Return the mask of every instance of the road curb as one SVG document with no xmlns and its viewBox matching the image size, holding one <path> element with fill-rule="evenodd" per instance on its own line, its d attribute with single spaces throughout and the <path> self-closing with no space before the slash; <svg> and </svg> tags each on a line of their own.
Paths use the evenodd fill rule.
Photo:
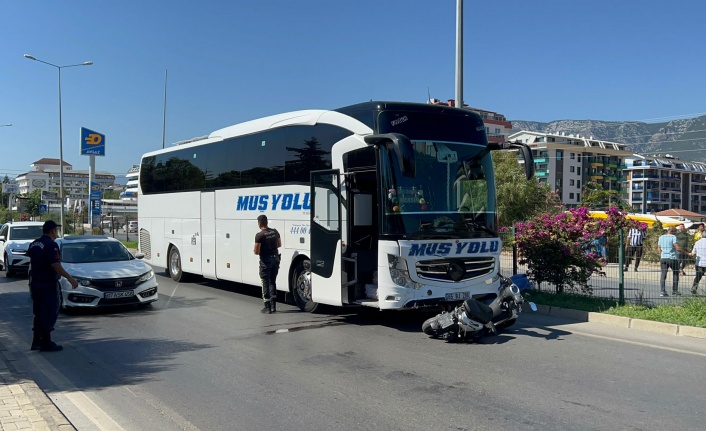
<svg viewBox="0 0 706 431">
<path fill-rule="evenodd" d="M 552 306 L 537 304 L 537 314 L 544 315 L 582 322 L 591 322 L 604 324 L 638 330 L 659 333 L 669 335 L 688 337 L 693 338 L 706 339 L 706 328 L 687 326 L 647 320 L 630 318 L 621 316 L 616 316 L 603 313 L 582 311 Z"/>
</svg>

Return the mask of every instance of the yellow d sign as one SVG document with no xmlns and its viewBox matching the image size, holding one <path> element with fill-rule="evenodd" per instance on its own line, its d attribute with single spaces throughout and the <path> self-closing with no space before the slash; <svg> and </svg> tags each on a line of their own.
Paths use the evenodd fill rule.
<svg viewBox="0 0 706 431">
<path fill-rule="evenodd" d="M 102 139 L 101 135 L 93 133 L 86 136 L 85 140 L 88 145 L 97 145 L 101 143 Z"/>
</svg>

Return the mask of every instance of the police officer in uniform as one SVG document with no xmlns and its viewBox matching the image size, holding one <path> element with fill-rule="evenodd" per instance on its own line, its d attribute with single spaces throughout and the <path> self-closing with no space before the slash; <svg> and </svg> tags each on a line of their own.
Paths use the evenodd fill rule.
<svg viewBox="0 0 706 431">
<path fill-rule="evenodd" d="M 277 249 L 281 246 L 281 240 L 280 235 L 277 230 L 268 228 L 268 221 L 267 216 L 263 214 L 257 217 L 260 232 L 256 234 L 255 239 L 254 253 L 260 257 L 259 272 L 262 284 L 262 295 L 264 303 L 264 307 L 260 312 L 270 314 L 276 312 L 276 277 L 278 273 L 280 261 L 280 256 Z"/>
<path fill-rule="evenodd" d="M 33 330 L 34 334 L 31 349 L 46 352 L 61 351 L 63 347 L 53 342 L 50 335 L 54 328 L 58 315 L 60 303 L 59 296 L 61 292 L 59 282 L 60 276 L 65 277 L 74 289 L 78 286 L 77 281 L 65 271 L 60 262 L 60 249 L 54 240 L 58 237 L 58 226 L 54 221 L 48 220 L 43 225 L 43 235 L 31 243 L 27 252 L 31 261 L 29 277 L 30 291 L 33 302 L 34 324 Z"/>
</svg>

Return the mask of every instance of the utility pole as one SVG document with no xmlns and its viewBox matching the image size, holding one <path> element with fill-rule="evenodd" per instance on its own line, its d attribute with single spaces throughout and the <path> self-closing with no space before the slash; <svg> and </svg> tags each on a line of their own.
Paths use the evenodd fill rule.
<svg viewBox="0 0 706 431">
<path fill-rule="evenodd" d="M 456 106 L 460 108 L 464 107 L 463 98 L 463 0 L 457 0 L 456 32 L 456 85 L 455 92 Z"/>
</svg>

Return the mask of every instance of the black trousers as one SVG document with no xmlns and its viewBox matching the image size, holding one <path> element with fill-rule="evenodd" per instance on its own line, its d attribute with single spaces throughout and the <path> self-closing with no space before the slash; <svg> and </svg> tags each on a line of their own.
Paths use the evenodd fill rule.
<svg viewBox="0 0 706 431">
<path fill-rule="evenodd" d="M 699 283 L 701 279 L 706 271 L 706 267 L 699 266 L 695 266 L 696 273 L 695 276 L 692 287 L 692 291 L 694 291 L 695 292 L 698 288 Z"/>
<path fill-rule="evenodd" d="M 280 260 L 279 255 L 265 256 L 260 255 L 259 274 L 261 279 L 262 291 L 262 297 L 264 302 L 275 302 L 277 297 L 276 278 L 279 270 Z"/>
<path fill-rule="evenodd" d="M 677 259 L 660 259 L 661 276 L 660 280 L 660 284 L 661 292 L 665 292 L 666 286 L 665 288 L 667 273 L 671 270 L 673 274 L 673 283 L 672 288 L 673 292 L 678 292 L 679 276 L 679 264 Z"/>
<path fill-rule="evenodd" d="M 30 291 L 33 302 L 34 325 L 33 330 L 35 333 L 48 334 L 53 331 L 59 314 L 60 298 L 59 300 L 60 288 L 58 282 L 44 282 L 32 281 L 30 285 Z"/>
<path fill-rule="evenodd" d="M 635 269 L 638 269 L 642 255 L 643 250 L 643 246 L 628 246 L 626 255 L 625 268 L 628 268 L 633 258 L 635 259 Z"/>
</svg>

